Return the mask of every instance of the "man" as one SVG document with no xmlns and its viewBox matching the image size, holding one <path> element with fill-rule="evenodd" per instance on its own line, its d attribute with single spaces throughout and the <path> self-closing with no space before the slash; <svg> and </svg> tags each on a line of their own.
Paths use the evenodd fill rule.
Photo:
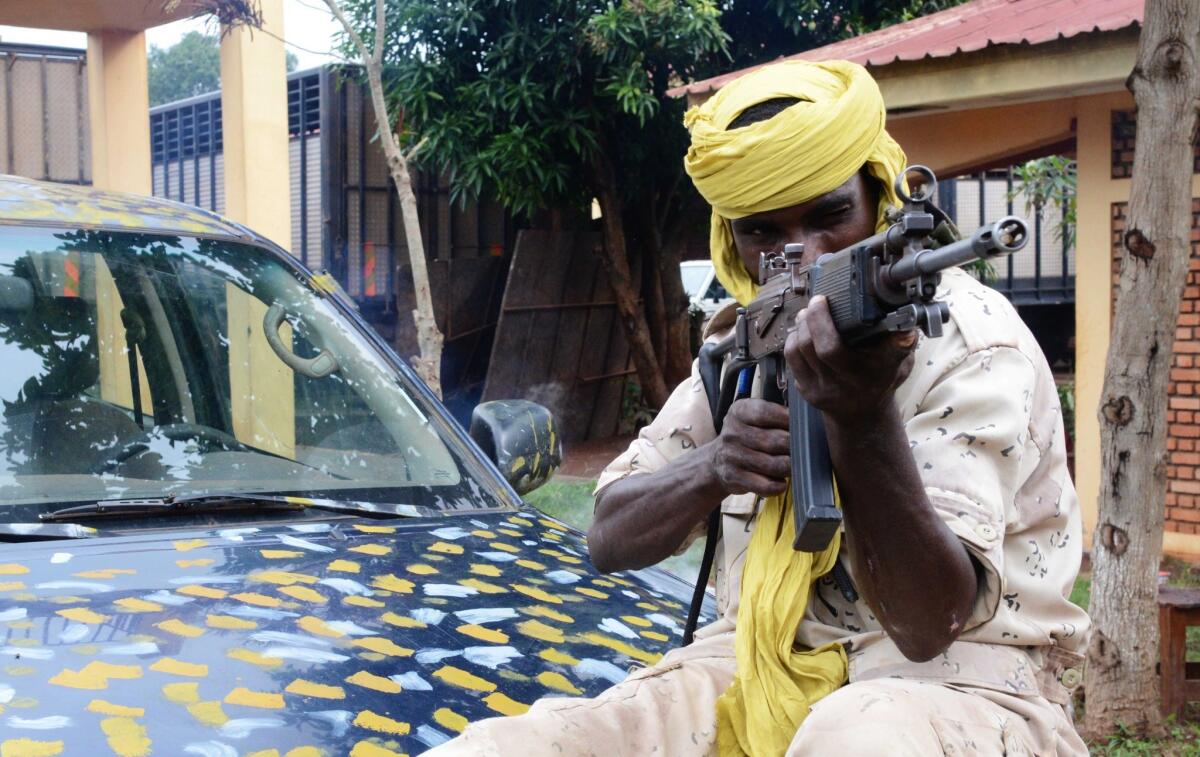
<svg viewBox="0 0 1200 757">
<path fill-rule="evenodd" d="M 938 295 L 950 304 L 951 320 L 939 340 L 898 333 L 852 349 L 841 341 L 821 298 L 800 314 L 785 348 L 786 361 L 804 397 L 824 414 L 844 518 L 843 539 L 816 556 L 792 551 L 787 496 L 788 420 L 785 408 L 754 398 L 735 401 L 718 436 L 697 374 L 676 389 L 656 419 L 600 477 L 589 543 L 594 564 L 607 571 L 648 566 L 689 545 L 714 507 L 722 508 L 722 535 L 717 561 L 718 621 L 698 631 L 697 640 L 593 699 L 544 699 L 520 718 L 483 720 L 443 749 L 463 754 L 1085 754 L 1068 716 L 1070 689 L 1077 685 L 1088 618 L 1066 599 L 1080 566 L 1081 526 L 1067 465 L 1054 379 L 1032 336 L 1004 298 L 960 271 L 946 272 Z M 723 285 L 742 303 L 753 297 L 759 253 L 802 242 L 807 262 L 865 238 L 886 224 L 886 211 L 897 204 L 892 185 L 906 158 L 886 132 L 883 100 L 866 71 L 855 64 L 790 62 L 766 67 L 732 82 L 686 118 L 693 138 L 685 166 L 713 209 L 711 252 Z M 709 325 L 709 339 L 727 333 L 733 319 L 724 311 Z"/>
</svg>

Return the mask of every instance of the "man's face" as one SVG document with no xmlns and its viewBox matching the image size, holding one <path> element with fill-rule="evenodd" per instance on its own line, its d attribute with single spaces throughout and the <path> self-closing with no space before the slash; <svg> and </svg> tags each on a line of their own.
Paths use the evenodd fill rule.
<svg viewBox="0 0 1200 757">
<path fill-rule="evenodd" d="M 805 245 L 803 264 L 810 264 L 821 254 L 835 252 L 874 234 L 877 211 L 877 193 L 860 170 L 842 185 L 823 195 L 793 206 L 755 214 L 731 221 L 732 232 L 735 246 L 748 272 L 757 282 L 761 252 L 782 252 L 784 244 L 800 243 Z"/>
</svg>

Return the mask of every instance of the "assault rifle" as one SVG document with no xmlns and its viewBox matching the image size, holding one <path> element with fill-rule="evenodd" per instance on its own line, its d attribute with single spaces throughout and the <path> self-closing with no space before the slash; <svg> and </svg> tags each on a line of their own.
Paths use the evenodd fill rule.
<svg viewBox="0 0 1200 757">
<path fill-rule="evenodd" d="M 816 295 L 825 295 L 835 327 L 849 344 L 860 343 L 882 333 L 920 329 L 928 338 L 940 337 L 950 314 L 946 302 L 934 300 L 942 270 L 977 259 L 991 260 L 1023 248 L 1029 236 L 1025 221 L 1010 215 L 977 230 L 969 238 L 932 248 L 936 219 L 931 202 L 937 181 L 931 169 L 914 165 L 897 178 L 895 188 L 904 205 L 898 219 L 884 231 L 841 251 L 822 255 L 809 266 L 800 265 L 805 247 L 799 244 L 786 244 L 782 252 L 762 253 L 760 264 L 760 287 L 756 299 L 738 311 L 733 333 L 720 342 L 706 344 L 699 352 L 699 368 L 717 431 L 737 394 L 743 368 L 761 366 L 766 399 L 786 404 L 789 409 L 792 470 L 791 480 L 796 549 L 811 552 L 824 550 L 841 522 L 841 514 L 834 504 L 832 470 L 821 414 L 802 399 L 783 357 L 783 348 L 797 313 Z M 904 177 L 916 173 L 922 180 L 916 191 L 905 192 Z"/>
<path fill-rule="evenodd" d="M 835 506 L 832 467 L 822 416 L 802 398 L 784 360 L 783 349 L 796 315 L 817 295 L 825 295 L 836 328 L 847 343 L 856 344 L 887 332 L 921 330 L 928 338 L 940 337 L 950 312 L 945 302 L 934 300 L 942 270 L 978 259 L 991 260 L 1021 250 L 1029 240 L 1026 221 L 1011 215 L 978 229 L 968 238 L 934 248 L 934 234 L 940 212 L 931 203 L 938 182 L 931 169 L 914 164 L 897 177 L 894 189 L 904 205 L 896 221 L 882 232 L 838 252 L 824 254 L 808 267 L 801 264 L 805 246 L 787 243 L 782 251 L 761 254 L 758 293 L 754 300 L 738 310 L 733 332 L 722 341 L 704 344 L 699 353 L 699 370 L 718 434 L 732 402 L 748 394 L 753 369 L 761 366 L 765 399 L 788 405 L 792 504 L 795 523 L 794 549 L 816 553 L 826 548 L 841 523 L 841 511 Z M 712 562 L 721 514 L 718 507 L 708 518 L 708 536 L 700 574 L 684 634 L 684 646 L 692 639 Z M 905 177 L 919 175 L 915 191 L 905 191 Z"/>
</svg>

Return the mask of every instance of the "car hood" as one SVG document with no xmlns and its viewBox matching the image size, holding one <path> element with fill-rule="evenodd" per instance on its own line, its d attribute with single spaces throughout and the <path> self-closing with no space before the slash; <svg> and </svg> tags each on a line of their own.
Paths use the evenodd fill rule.
<svg viewBox="0 0 1200 757">
<path fill-rule="evenodd" d="M 222 529 L 185 529 L 81 540 L 0 545 L 0 743 L 57 742 L 65 754 L 94 754 L 101 739 L 121 756 L 171 752 L 220 755 L 311 746 L 325 754 L 345 754 L 360 741 L 399 753 L 417 753 L 452 736 L 470 720 L 522 712 L 540 696 L 593 695 L 623 678 L 630 667 L 651 664 L 679 642 L 686 610 L 679 598 L 687 587 L 659 570 L 601 576 L 590 566 L 581 536 L 555 520 L 525 510 L 403 521 L 345 519 Z"/>
</svg>

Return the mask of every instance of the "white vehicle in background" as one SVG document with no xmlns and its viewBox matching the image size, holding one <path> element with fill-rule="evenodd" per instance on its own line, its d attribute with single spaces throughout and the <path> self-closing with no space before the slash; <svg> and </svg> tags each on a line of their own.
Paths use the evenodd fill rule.
<svg viewBox="0 0 1200 757">
<path fill-rule="evenodd" d="M 703 312 L 703 319 L 706 323 L 718 310 L 733 300 L 726 290 L 716 277 L 713 263 L 708 260 L 685 261 L 680 264 L 683 287 L 690 300 L 690 308 Z"/>
</svg>

